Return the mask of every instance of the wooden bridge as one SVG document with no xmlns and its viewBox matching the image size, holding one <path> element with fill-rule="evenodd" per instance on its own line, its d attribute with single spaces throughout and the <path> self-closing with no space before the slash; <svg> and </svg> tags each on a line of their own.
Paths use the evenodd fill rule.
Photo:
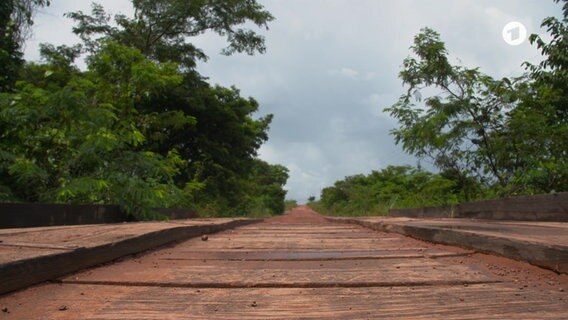
<svg viewBox="0 0 568 320">
<path fill-rule="evenodd" d="M 397 218 L 327 219 L 305 207 L 299 207 L 285 215 L 261 222 L 233 219 L 210 219 L 155 223 L 138 223 L 0 230 L 0 286 L 5 294 L 0 297 L 0 319 L 366 319 L 568 319 L 568 275 L 560 271 L 567 267 L 568 229 L 565 223 L 528 223 L 460 225 L 447 226 L 450 222 Z M 475 245 L 484 242 L 478 239 L 496 242 L 495 248 L 522 256 L 524 248 L 540 251 L 531 255 L 553 265 L 544 268 L 482 252 Z M 87 267 L 157 246 L 157 248 L 121 258 L 109 264 Z M 410 237 L 439 237 L 428 240 L 459 245 L 451 246 L 418 240 Z M 23 289 L 13 290 L 48 278 L 52 280 Z M 459 238 L 479 241 L 460 245 Z M 425 232 L 429 230 L 453 230 L 449 233 Z M 530 243 L 537 247 L 522 247 Z M 546 248 L 554 249 L 552 255 Z"/>
</svg>

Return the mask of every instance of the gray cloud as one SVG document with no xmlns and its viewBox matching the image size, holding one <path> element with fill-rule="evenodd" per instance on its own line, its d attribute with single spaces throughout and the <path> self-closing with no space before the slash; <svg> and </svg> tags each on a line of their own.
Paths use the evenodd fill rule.
<svg viewBox="0 0 568 320">
<path fill-rule="evenodd" d="M 270 30 L 262 33 L 266 36 L 268 51 L 265 55 L 248 56 L 238 55 L 228 57 L 217 54 L 224 45 L 223 39 L 209 33 L 192 41 L 198 46 L 204 48 L 210 57 L 208 62 L 199 64 L 198 70 L 213 82 L 226 86 L 234 85 L 241 89 L 243 95 L 255 97 L 261 104 L 260 114 L 273 113 L 275 117 L 270 133 L 270 140 L 260 149 L 260 156 L 265 160 L 287 166 L 292 174 L 287 186 L 289 197 L 302 201 L 312 194 L 318 196 L 322 188 L 347 175 L 370 172 L 392 164 L 416 164 L 416 159 L 403 153 L 388 133 L 397 123 L 381 110 L 391 105 L 404 90 L 397 76 L 403 59 L 407 56 L 414 36 L 422 27 L 429 26 L 440 32 L 454 61 L 458 59 L 468 67 L 480 66 L 484 72 L 498 77 L 516 75 L 522 72 L 521 63 L 526 60 L 539 61 L 538 52 L 526 43 L 518 47 L 507 46 L 501 38 L 501 29 L 509 21 L 516 20 L 526 24 L 529 33 L 538 33 L 541 20 L 547 16 L 560 14 L 559 7 L 551 1 L 511 0 L 496 1 L 451 0 L 421 1 L 417 0 L 389 1 L 359 0 L 274 0 L 261 2 L 278 19 L 270 24 Z M 71 43 L 78 41 L 70 35 L 71 22 L 61 17 L 61 13 L 78 9 L 88 10 L 87 3 L 59 0 L 37 17 L 35 39 L 28 44 L 27 58 L 36 59 L 38 42 Z M 128 1 L 99 1 L 113 12 L 127 12 Z"/>
</svg>

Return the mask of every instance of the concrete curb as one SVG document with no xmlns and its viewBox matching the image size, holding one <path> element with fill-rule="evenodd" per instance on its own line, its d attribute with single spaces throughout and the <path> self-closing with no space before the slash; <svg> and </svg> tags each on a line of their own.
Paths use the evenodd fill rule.
<svg viewBox="0 0 568 320">
<path fill-rule="evenodd" d="M 245 219 L 216 224 L 172 227 L 167 229 L 145 233 L 118 241 L 87 248 L 80 248 L 70 251 L 11 262 L 0 265 L 0 295 L 13 291 L 25 288 L 31 285 L 50 280 L 79 270 L 115 260 L 119 258 L 151 249 L 176 241 L 227 230 L 246 225 L 257 223 L 263 221 L 258 219 L 243 220 Z"/>
<path fill-rule="evenodd" d="M 378 231 L 398 233 L 414 238 L 431 242 L 458 246 L 486 253 L 494 254 L 520 261 L 525 261 L 534 265 L 552 270 L 559 273 L 568 273 L 568 245 L 548 244 L 539 243 L 475 233 L 464 230 L 445 228 L 425 225 L 421 226 L 406 224 L 402 222 L 390 223 L 385 221 L 373 222 L 351 218 L 342 218 L 326 217 L 329 221 L 337 223 L 346 223 L 355 224 Z"/>
</svg>

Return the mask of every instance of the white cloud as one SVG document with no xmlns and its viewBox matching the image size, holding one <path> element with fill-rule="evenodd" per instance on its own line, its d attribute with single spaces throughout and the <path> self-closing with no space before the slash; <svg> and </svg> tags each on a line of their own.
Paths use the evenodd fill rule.
<svg viewBox="0 0 568 320">
<path fill-rule="evenodd" d="M 377 74 L 373 72 L 367 72 L 365 78 L 367 80 L 372 80 L 376 78 L 377 76 Z"/>
<path fill-rule="evenodd" d="M 356 78 L 359 74 L 360 73 L 355 70 L 347 67 L 344 67 L 340 69 L 340 74 L 347 77 L 352 78 Z"/>
</svg>

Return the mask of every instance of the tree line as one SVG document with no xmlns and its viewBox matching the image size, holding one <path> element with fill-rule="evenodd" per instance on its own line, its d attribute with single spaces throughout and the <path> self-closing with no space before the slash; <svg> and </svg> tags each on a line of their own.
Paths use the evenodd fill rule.
<svg viewBox="0 0 568 320">
<path fill-rule="evenodd" d="M 265 29 L 273 16 L 254 0 L 216 1 L 150 0 L 132 0 L 133 16 L 107 14 L 102 6 L 93 4 L 91 13 L 75 12 L 65 15 L 75 21 L 74 32 L 82 42 L 72 46 L 41 44 L 41 62 L 24 61 L 21 49 L 36 9 L 50 4 L 44 0 L 5 0 L 0 6 L 0 201 L 115 204 L 139 218 L 159 218 L 151 208 L 166 207 L 193 208 L 206 215 L 263 215 L 283 213 L 286 192 L 283 188 L 288 178 L 288 170 L 283 166 L 266 163 L 257 157 L 258 149 L 267 139 L 272 116 L 255 117 L 260 105 L 252 98 L 242 97 L 238 89 L 211 85 L 195 69 L 197 60 L 207 60 L 207 54 L 187 40 L 206 32 L 213 32 L 227 39 L 223 54 L 244 53 L 263 53 L 266 49 L 263 36 L 243 26 L 252 25 Z M 84 58 L 87 70 L 80 70 L 75 63 L 78 58 Z"/>
<path fill-rule="evenodd" d="M 484 73 L 478 68 L 470 68 L 450 63 L 447 50 L 439 34 L 431 28 L 424 28 L 414 39 L 411 56 L 405 59 L 399 76 L 407 89 L 395 104 L 385 109 L 400 125 L 391 132 L 395 140 L 406 152 L 431 163 L 438 169 L 438 173 L 428 173 L 418 168 L 402 167 L 390 167 L 366 176 L 362 175 L 351 176 L 336 182 L 334 186 L 323 189 L 318 207 L 324 211 L 348 214 L 352 212 L 385 212 L 388 208 L 439 205 L 480 199 L 564 191 L 568 189 L 568 0 L 554 0 L 562 5 L 562 18 L 548 17 L 540 25 L 547 30 L 550 41 L 534 34 L 529 37 L 530 43 L 538 48 L 544 60 L 537 64 L 524 62 L 525 73 L 518 77 L 496 79 Z M 426 92 L 441 92 L 436 95 L 426 96 Z"/>
</svg>

